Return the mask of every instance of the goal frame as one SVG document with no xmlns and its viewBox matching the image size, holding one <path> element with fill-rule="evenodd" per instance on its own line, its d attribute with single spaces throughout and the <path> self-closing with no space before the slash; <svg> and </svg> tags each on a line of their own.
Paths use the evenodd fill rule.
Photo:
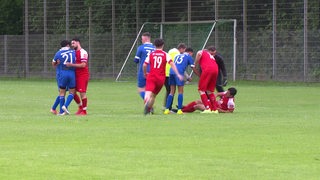
<svg viewBox="0 0 320 180">
<path fill-rule="evenodd" d="M 229 21 L 233 22 L 233 48 L 233 81 L 235 81 L 236 77 L 236 30 L 237 20 L 235 19 L 218 19 L 220 20 L 202 21 L 188 21 L 168 22 L 147 22 L 143 23 L 134 41 L 122 66 L 117 76 L 115 81 L 118 82 L 124 68 L 133 50 L 136 46 L 138 40 L 141 35 L 141 33 L 145 26 L 151 24 L 156 25 L 160 25 L 160 38 L 164 37 L 163 36 L 163 25 L 167 25 L 174 24 L 174 25 L 181 24 L 199 24 L 204 23 L 202 24 L 208 23 L 208 24 L 212 23 L 212 26 L 210 32 L 209 32 L 205 41 L 202 47 L 202 49 L 204 49 L 215 27 L 216 23 L 220 21 L 224 22 Z M 192 75 L 193 71 L 189 74 Z"/>
</svg>

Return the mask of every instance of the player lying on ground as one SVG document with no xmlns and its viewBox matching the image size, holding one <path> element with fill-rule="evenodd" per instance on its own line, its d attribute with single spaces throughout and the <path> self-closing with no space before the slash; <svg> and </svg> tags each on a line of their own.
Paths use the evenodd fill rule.
<svg viewBox="0 0 320 180">
<path fill-rule="evenodd" d="M 231 113 L 234 111 L 235 107 L 234 96 L 235 96 L 237 92 L 236 88 L 232 87 L 226 91 L 217 93 L 217 97 L 220 98 L 220 99 L 216 101 L 217 105 L 217 109 L 219 112 L 220 113 Z M 184 106 L 183 105 L 182 112 L 187 113 L 197 111 L 195 110 L 203 111 L 205 110 L 205 106 L 203 104 L 201 100 L 196 100 L 192 102 Z M 172 109 L 173 112 L 177 112 L 177 109 Z"/>
</svg>

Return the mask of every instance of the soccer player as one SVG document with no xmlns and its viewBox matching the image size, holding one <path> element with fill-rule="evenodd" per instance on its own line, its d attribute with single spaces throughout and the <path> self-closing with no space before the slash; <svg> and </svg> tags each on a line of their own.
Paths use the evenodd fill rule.
<svg viewBox="0 0 320 180">
<path fill-rule="evenodd" d="M 218 74 L 218 67 L 216 62 L 213 56 L 214 55 L 215 47 L 211 46 L 206 49 L 198 51 L 196 57 L 195 61 L 195 65 L 196 67 L 199 65 L 201 69 L 201 73 L 198 84 L 198 89 L 202 102 L 205 106 L 206 109 L 201 113 L 218 113 L 215 101 L 216 101 L 214 93 L 215 88 Z M 199 73 L 197 69 L 195 69 L 195 73 L 199 76 Z"/>
<path fill-rule="evenodd" d="M 144 32 L 141 37 L 142 45 L 139 46 L 136 53 L 134 61 L 136 63 L 140 65 L 138 65 L 137 82 L 138 92 L 141 98 L 144 100 L 145 92 L 146 80 L 143 73 L 143 65 L 147 56 L 151 53 L 150 52 L 154 51 L 155 49 L 154 45 L 151 42 L 151 34 L 148 32 Z M 147 72 L 149 72 L 149 66 L 147 69 Z"/>
<path fill-rule="evenodd" d="M 181 110 L 183 102 L 184 81 L 179 80 L 176 75 L 171 69 L 170 71 L 170 75 L 169 82 L 171 91 L 167 98 L 166 109 L 163 114 L 168 114 L 170 113 L 170 109 L 169 109 L 172 104 L 174 95 L 176 90 L 176 86 L 178 86 L 178 109 L 177 114 L 183 114 L 182 110 Z M 180 74 L 184 74 L 185 70 L 189 66 L 194 70 L 195 67 L 194 62 L 192 56 L 194 51 L 190 48 L 186 48 L 185 44 L 182 43 L 178 45 L 178 49 L 181 49 L 186 52 L 184 52 L 180 54 L 175 57 L 174 62 Z"/>
<path fill-rule="evenodd" d="M 166 66 L 166 77 L 165 84 L 164 84 L 166 89 L 166 93 L 164 99 L 164 101 L 163 106 L 165 110 L 166 108 L 166 104 L 168 96 L 170 93 L 170 86 L 169 82 L 170 70 L 171 68 L 170 64 L 167 63 Z M 175 56 L 179 54 L 180 54 L 180 51 L 176 48 L 173 48 L 169 50 L 168 53 L 172 60 L 174 60 Z M 172 107 L 172 103 L 169 108 L 170 111 Z M 182 54 L 184 51 L 184 50 L 183 48 L 183 52 L 181 52 Z"/>
<path fill-rule="evenodd" d="M 216 97 L 220 99 L 216 101 L 217 105 L 217 110 L 218 108 L 219 113 L 230 113 L 234 112 L 235 106 L 235 96 L 237 93 L 237 92 L 236 88 L 232 87 L 227 90 L 228 91 L 222 92 L 218 92 Z M 205 106 L 203 104 L 201 100 L 196 100 L 184 106 L 183 106 L 182 110 L 184 113 L 193 112 L 197 110 L 203 111 L 205 110 Z M 172 109 L 172 111 L 176 112 L 179 110 L 177 109 Z"/>
<path fill-rule="evenodd" d="M 150 53 L 150 54 L 146 59 L 143 65 L 143 71 L 144 75 L 146 78 L 146 86 L 145 91 L 146 89 L 144 100 L 145 104 L 144 113 L 146 115 L 150 112 L 153 107 L 157 94 L 159 93 L 165 81 L 165 73 L 166 63 L 169 63 L 179 79 L 180 80 L 182 81 L 184 77 L 179 73 L 175 65 L 168 54 L 164 51 L 163 50 L 164 44 L 164 40 L 162 39 L 155 39 L 154 44 L 156 48 L 156 50 Z M 150 70 L 148 74 L 147 73 L 147 66 L 150 65 Z"/>
<path fill-rule="evenodd" d="M 67 67 L 66 64 L 67 63 L 73 64 L 75 61 L 75 51 L 72 49 L 70 49 L 70 43 L 68 40 L 64 40 L 59 44 L 61 44 L 61 48 L 55 55 L 53 59 L 52 64 L 54 67 L 55 65 L 59 72 L 59 81 L 58 79 L 59 91 L 60 111 L 58 115 L 61 115 L 70 114 L 67 108 L 73 99 L 75 92 L 76 81 L 75 80 L 75 69 L 72 67 Z M 65 100 L 66 88 L 69 87 L 69 94 L 65 103 Z"/>
<path fill-rule="evenodd" d="M 75 101 L 78 105 L 78 110 L 75 115 L 87 115 L 87 95 L 86 95 L 89 79 L 90 73 L 89 75 L 88 60 L 88 54 L 86 50 L 85 50 L 81 47 L 81 43 L 79 38 L 73 38 L 71 42 L 72 47 L 76 50 L 76 63 L 74 64 L 67 64 L 68 67 L 74 67 L 77 69 L 75 70 L 76 76 L 76 91 L 80 93 L 81 101 L 79 97 L 75 92 L 74 99 Z"/>
<path fill-rule="evenodd" d="M 57 107 L 60 103 L 60 98 L 59 93 L 55 100 L 53 105 L 50 110 L 51 113 L 55 115 L 57 115 L 56 107 L 57 109 Z M 52 63 L 53 68 L 57 69 L 56 70 L 56 80 L 58 89 L 58 93 L 60 91 L 59 88 L 59 80 L 60 72 L 60 68 L 57 68 L 58 64 L 59 63 Z M 52 62 L 54 61 L 53 59 Z"/>
</svg>

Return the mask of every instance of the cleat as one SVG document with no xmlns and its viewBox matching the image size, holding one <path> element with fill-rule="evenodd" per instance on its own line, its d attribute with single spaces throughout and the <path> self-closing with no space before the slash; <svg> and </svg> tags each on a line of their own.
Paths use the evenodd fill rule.
<svg viewBox="0 0 320 180">
<path fill-rule="evenodd" d="M 171 109 L 171 111 L 169 112 L 173 113 L 177 113 L 178 111 L 178 109 Z"/>
<path fill-rule="evenodd" d="M 165 114 L 170 114 L 170 110 L 168 109 L 164 109 L 166 110 L 162 113 Z"/>
<path fill-rule="evenodd" d="M 71 114 L 70 113 L 66 107 L 67 106 L 62 106 L 62 108 L 67 115 Z"/>
<path fill-rule="evenodd" d="M 146 102 L 144 108 L 144 115 L 150 114 L 150 108 L 148 106 L 148 102 Z"/>
<path fill-rule="evenodd" d="M 180 108 L 177 112 L 177 114 L 184 114 L 182 110 Z"/>
<path fill-rule="evenodd" d="M 83 109 L 79 107 L 77 112 L 74 114 L 79 115 L 80 115 L 83 110 Z"/>
<path fill-rule="evenodd" d="M 84 116 L 88 114 L 87 113 L 86 111 L 82 111 L 78 114 L 76 115 L 80 116 Z"/>
<path fill-rule="evenodd" d="M 66 112 L 61 113 L 57 114 L 57 116 L 62 116 L 66 115 Z"/>
<path fill-rule="evenodd" d="M 50 112 L 55 115 L 57 115 L 57 111 L 54 109 L 50 109 Z"/>
<path fill-rule="evenodd" d="M 203 114 L 207 114 L 211 113 L 211 110 L 210 109 L 207 109 L 201 112 L 199 112 Z"/>
<path fill-rule="evenodd" d="M 154 108 L 152 108 L 154 107 L 150 108 L 150 113 L 153 114 L 154 114 Z"/>
<path fill-rule="evenodd" d="M 217 110 L 213 111 L 210 112 L 214 114 L 219 114 L 219 111 Z"/>
</svg>

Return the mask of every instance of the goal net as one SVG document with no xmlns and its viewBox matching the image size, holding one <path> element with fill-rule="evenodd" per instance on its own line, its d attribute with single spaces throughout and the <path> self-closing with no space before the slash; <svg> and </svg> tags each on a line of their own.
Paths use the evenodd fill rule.
<svg viewBox="0 0 320 180">
<path fill-rule="evenodd" d="M 141 45 L 141 36 L 143 32 L 151 32 L 152 41 L 156 38 L 163 38 L 165 42 L 164 50 L 167 52 L 172 48 L 176 48 L 179 43 L 185 43 L 187 47 L 191 47 L 194 51 L 194 57 L 197 51 L 205 48 L 210 45 L 216 46 L 217 50 L 222 56 L 224 59 L 229 79 L 235 79 L 236 47 L 236 20 L 220 20 L 216 21 L 202 21 L 180 22 L 173 22 L 155 23 L 147 22 L 142 25 L 130 50 L 116 78 L 116 81 L 135 81 L 137 76 L 138 66 L 133 60 L 138 46 Z M 191 69 L 187 69 L 188 74 L 192 73 Z"/>
</svg>

